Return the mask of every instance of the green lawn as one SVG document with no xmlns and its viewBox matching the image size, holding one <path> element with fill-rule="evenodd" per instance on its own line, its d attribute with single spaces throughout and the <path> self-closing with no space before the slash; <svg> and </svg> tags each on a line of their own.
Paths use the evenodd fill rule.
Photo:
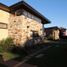
<svg viewBox="0 0 67 67">
<path fill-rule="evenodd" d="M 4 52 L 2 53 L 4 61 L 7 61 L 15 58 L 19 56 L 19 55 L 14 54 L 10 52 Z"/>
<path fill-rule="evenodd" d="M 36 66 L 39 67 L 67 67 L 67 46 L 65 45 L 59 45 L 61 46 L 56 45 L 58 46 L 53 46 L 50 48 L 40 53 L 41 54 L 43 54 L 43 56 L 38 58 L 35 56 L 28 61 L 27 62 L 27 63 L 32 64 L 38 65 Z"/>
<path fill-rule="evenodd" d="M 0 55 L 2 55 L 3 60 L 6 61 L 19 57 L 19 55 L 11 53 L 12 52 L 4 52 L 2 53 L 1 51 Z"/>
</svg>

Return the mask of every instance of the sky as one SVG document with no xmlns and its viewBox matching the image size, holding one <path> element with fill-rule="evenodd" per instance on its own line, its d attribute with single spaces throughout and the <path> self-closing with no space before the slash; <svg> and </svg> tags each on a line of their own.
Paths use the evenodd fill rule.
<svg viewBox="0 0 67 67">
<path fill-rule="evenodd" d="M 67 0 L 24 0 L 28 3 L 34 8 L 47 18 L 52 22 L 49 24 L 45 24 L 44 27 L 50 27 L 55 26 L 67 28 Z M 0 0 L 0 2 L 4 4 L 9 6 L 17 2 L 22 1 L 20 0 Z"/>
</svg>

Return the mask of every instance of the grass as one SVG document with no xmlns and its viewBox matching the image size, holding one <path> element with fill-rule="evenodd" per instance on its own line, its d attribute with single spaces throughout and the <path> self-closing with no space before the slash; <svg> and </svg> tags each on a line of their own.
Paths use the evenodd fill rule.
<svg viewBox="0 0 67 67">
<path fill-rule="evenodd" d="M 7 61 L 15 58 L 19 56 L 19 55 L 14 54 L 10 52 L 4 52 L 2 53 L 4 61 Z"/>
<path fill-rule="evenodd" d="M 19 61 L 23 60 L 21 59 L 23 58 L 28 54 L 23 50 L 24 49 L 20 47 L 16 47 L 11 50 L 5 51 L 2 49 L 0 49 L 0 55 L 2 55 L 4 61 L 8 61 L 13 59 Z"/>
<path fill-rule="evenodd" d="M 40 54 L 44 54 L 45 55 L 39 58 L 34 57 L 36 56 L 32 57 L 28 62 L 27 60 L 27 63 L 37 65 L 37 67 L 67 67 L 67 46 L 65 45 L 56 45 L 58 46 L 53 46 L 50 48 L 40 53 Z"/>
</svg>

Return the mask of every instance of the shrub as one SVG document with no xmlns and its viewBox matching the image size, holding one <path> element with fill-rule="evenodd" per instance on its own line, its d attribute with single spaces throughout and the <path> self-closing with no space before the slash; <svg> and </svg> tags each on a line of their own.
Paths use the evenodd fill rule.
<svg viewBox="0 0 67 67">
<path fill-rule="evenodd" d="M 2 46 L 0 46 L 0 54 L 4 52 L 2 51 L 4 51 Z"/>
<path fill-rule="evenodd" d="M 13 39 L 9 37 L 9 38 L 4 39 L 0 41 L 0 49 L 1 47 L 3 51 L 5 51 L 9 50 L 13 47 L 14 43 L 13 44 Z"/>
<path fill-rule="evenodd" d="M 46 38 L 49 40 L 53 40 L 53 36 L 51 35 L 50 35 Z"/>
</svg>

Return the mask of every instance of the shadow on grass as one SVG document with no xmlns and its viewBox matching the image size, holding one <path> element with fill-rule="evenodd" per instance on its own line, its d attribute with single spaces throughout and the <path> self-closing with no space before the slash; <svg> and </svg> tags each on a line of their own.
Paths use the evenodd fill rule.
<svg viewBox="0 0 67 67">
<path fill-rule="evenodd" d="M 26 56 L 29 54 L 23 49 L 25 48 L 21 47 L 16 47 L 18 46 L 14 47 L 11 51 L 12 53 L 17 55 L 19 56 L 13 59 L 13 60 L 20 61 Z"/>
</svg>

